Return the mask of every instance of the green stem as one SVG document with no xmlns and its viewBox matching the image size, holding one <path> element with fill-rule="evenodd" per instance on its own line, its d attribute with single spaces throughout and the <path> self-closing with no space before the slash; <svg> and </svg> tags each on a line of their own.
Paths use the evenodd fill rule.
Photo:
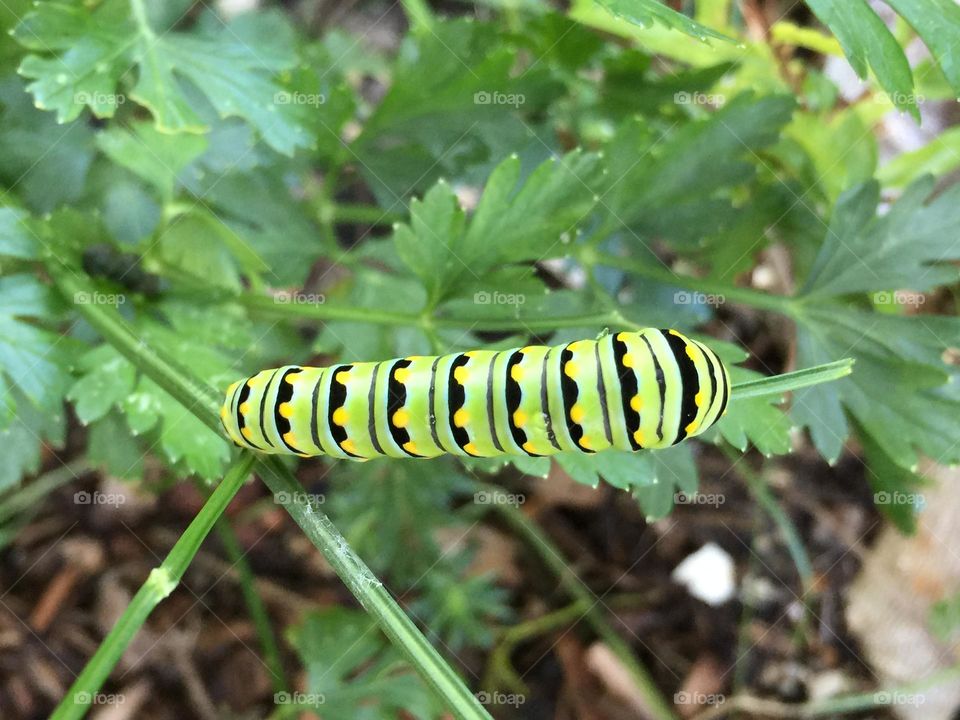
<svg viewBox="0 0 960 720">
<path fill-rule="evenodd" d="M 38 506 L 43 499 L 52 491 L 76 479 L 78 475 L 84 474 L 90 469 L 87 461 L 82 459 L 73 461 L 45 473 L 34 480 L 11 492 L 0 504 L 0 524 L 24 511 L 28 511 Z"/>
<path fill-rule="evenodd" d="M 585 607 L 585 619 L 588 623 L 620 660 L 631 675 L 634 682 L 647 701 L 651 717 L 655 720 L 676 720 L 671 707 L 660 693 L 653 679 L 647 671 L 635 658 L 629 646 L 607 622 L 602 612 L 603 604 L 566 563 L 559 550 L 555 548 L 547 536 L 516 507 L 505 503 L 497 503 L 489 507 L 498 511 L 503 518 L 537 553 L 548 568 L 557 576 L 562 587 L 576 601 Z M 480 485 L 491 492 L 501 491 L 495 486 Z"/>
<path fill-rule="evenodd" d="M 290 471 L 275 456 L 257 459 L 258 473 L 275 495 L 284 493 L 287 499 L 282 505 L 321 552 L 358 600 L 363 608 L 372 615 L 387 635 L 438 695 L 455 717 L 465 720 L 490 719 L 488 713 L 459 677 L 428 642 L 388 592 L 356 554 L 326 515 L 304 500 L 305 493 Z M 116 311 L 106 306 L 83 304 L 77 306 L 79 311 L 111 344 L 156 383 L 166 390 L 205 424 L 219 432 L 218 395 L 212 388 L 194 378 L 188 370 L 178 369 L 164 354 L 140 341 Z M 78 269 L 65 267 L 57 258 L 46 256 L 48 269 L 65 298 L 88 290 Z"/>
<path fill-rule="evenodd" d="M 92 697 L 97 694 L 126 649 L 155 607 L 177 587 L 184 573 L 206 537 L 250 472 L 255 458 L 245 454 L 235 462 L 159 567 L 153 570 L 71 687 L 52 715 L 50 720 L 70 720 L 83 717 L 90 708 Z"/>
<path fill-rule="evenodd" d="M 405 214 L 389 210 L 383 210 L 377 206 L 360 204 L 334 204 L 333 209 L 333 216 L 336 222 L 377 225 L 388 225 L 405 219 Z"/>
<path fill-rule="evenodd" d="M 738 473 L 744 478 L 751 493 L 759 504 L 774 522 L 783 538 L 799 575 L 805 596 L 814 591 L 815 579 L 813 567 L 799 532 L 764 480 L 742 461 L 743 455 L 731 446 L 723 445 L 722 450 Z"/>
<path fill-rule="evenodd" d="M 801 388 L 839 379 L 852 373 L 854 359 L 847 358 L 784 374 L 733 384 L 732 400 L 740 400 L 748 398 L 772 395 L 778 395 Z"/>
<path fill-rule="evenodd" d="M 418 31 L 422 29 L 432 32 L 435 24 L 435 20 L 431 9 L 425 0 L 401 0 L 404 9 L 412 28 Z"/>
<path fill-rule="evenodd" d="M 275 693 L 286 692 L 287 686 L 279 649 L 271 622 L 263 602 L 255 586 L 255 578 L 231 524 L 226 518 L 216 524 L 216 531 L 232 567 L 236 569 L 243 597 L 259 638 L 266 665 L 270 674 Z"/>
</svg>

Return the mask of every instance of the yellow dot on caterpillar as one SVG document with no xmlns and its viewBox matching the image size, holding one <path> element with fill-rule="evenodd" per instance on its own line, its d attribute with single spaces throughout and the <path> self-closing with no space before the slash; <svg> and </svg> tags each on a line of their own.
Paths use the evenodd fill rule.
<svg viewBox="0 0 960 720">
<path fill-rule="evenodd" d="M 350 375 L 349 371 L 344 370 L 338 372 L 335 376 L 335 380 L 340 384 L 346 385 L 349 380 Z"/>
<path fill-rule="evenodd" d="M 679 338 L 683 338 L 683 336 L 677 331 L 673 329 L 669 329 L 668 333 L 675 336 Z"/>
<path fill-rule="evenodd" d="M 291 386 L 295 385 L 297 377 L 301 374 L 302 371 L 296 371 L 298 372 L 288 374 L 284 380 Z"/>
<path fill-rule="evenodd" d="M 337 425 L 342 427 L 346 425 L 348 421 L 348 413 L 344 407 L 339 407 L 333 412 L 332 417 L 333 422 Z"/>
<path fill-rule="evenodd" d="M 698 424 L 696 420 L 694 420 L 685 427 L 685 434 L 690 435 L 696 431 L 698 427 Z"/>
<path fill-rule="evenodd" d="M 568 347 L 569 351 L 578 352 L 585 349 L 587 344 L 592 341 L 585 340 L 582 340 L 571 343 Z"/>
<path fill-rule="evenodd" d="M 292 432 L 288 432 L 283 435 L 284 440 L 288 445 L 296 447 L 297 443 L 296 435 Z"/>
<path fill-rule="evenodd" d="M 638 430 L 634 432 L 634 440 L 638 445 L 643 446 L 645 443 L 645 437 L 643 431 L 638 429 Z"/>
<path fill-rule="evenodd" d="M 250 409 L 250 405 L 249 401 L 245 401 L 239 405 L 238 409 L 241 415 L 245 415 L 249 413 Z"/>
<path fill-rule="evenodd" d="M 685 347 L 686 355 L 692 360 L 696 361 L 697 357 L 696 350 L 695 346 L 691 344 L 687 344 Z"/>
<path fill-rule="evenodd" d="M 346 439 L 340 443 L 341 448 L 345 451 L 352 454 L 358 454 L 358 452 L 354 442 L 352 439 Z"/>
<path fill-rule="evenodd" d="M 401 408 L 394 413 L 392 420 L 394 426 L 400 428 L 404 428 L 408 425 L 410 418 L 408 411 Z"/>
<path fill-rule="evenodd" d="M 225 420 L 227 418 L 228 414 L 228 410 L 226 406 L 221 406 L 220 411 L 220 417 Z"/>
<path fill-rule="evenodd" d="M 526 423 L 528 419 L 528 416 L 526 412 L 520 409 L 519 409 L 514 412 L 513 417 L 513 421 L 515 426 L 519 428 L 523 427 Z"/>
<path fill-rule="evenodd" d="M 472 441 L 463 446 L 464 451 L 473 456 L 478 456 L 479 452 L 476 446 Z"/>
<path fill-rule="evenodd" d="M 579 371 L 577 364 L 572 360 L 570 360 L 565 364 L 564 368 L 564 372 L 569 378 L 575 379 Z"/>
<path fill-rule="evenodd" d="M 571 420 L 575 423 L 581 424 L 585 418 L 586 412 L 582 405 L 578 403 L 571 408 L 570 415 Z"/>
<path fill-rule="evenodd" d="M 231 395 L 235 392 L 239 384 L 239 381 L 231 384 L 228 388 L 226 394 Z"/>
<path fill-rule="evenodd" d="M 638 394 L 632 397 L 630 401 L 630 406 L 633 411 L 639 412 L 642 406 L 642 401 L 641 396 Z"/>
<path fill-rule="evenodd" d="M 511 377 L 514 381 L 519 382 L 523 379 L 524 372 L 523 368 L 519 363 L 511 368 Z"/>
<path fill-rule="evenodd" d="M 589 450 L 595 449 L 593 441 L 590 436 L 585 436 L 580 439 L 579 444 L 582 448 Z"/>
<path fill-rule="evenodd" d="M 244 427 L 241 432 L 245 438 L 250 439 L 252 438 L 252 431 L 250 427 Z"/>
<path fill-rule="evenodd" d="M 624 342 L 628 339 L 629 335 L 629 333 L 625 332 L 619 332 L 616 337 L 618 341 Z"/>
<path fill-rule="evenodd" d="M 419 452 L 415 442 L 413 441 L 409 441 L 402 446 L 408 452 L 414 454 L 419 454 Z"/>
<path fill-rule="evenodd" d="M 466 368 L 462 366 L 456 368 L 454 372 L 454 377 L 457 382 L 461 384 L 466 384 L 469 374 Z"/>
<path fill-rule="evenodd" d="M 461 408 L 455 412 L 454 417 L 454 425 L 457 427 L 462 428 L 466 426 L 469 421 L 469 413 L 465 409 Z"/>
<path fill-rule="evenodd" d="M 395 380 L 401 383 L 405 383 L 409 380 L 411 375 L 411 371 L 407 368 L 398 368 L 394 373 Z"/>
<path fill-rule="evenodd" d="M 537 449 L 533 442 L 527 440 L 521 447 L 528 453 L 533 454 L 537 454 Z"/>
<path fill-rule="evenodd" d="M 279 407 L 279 412 L 281 416 L 288 419 L 292 417 L 294 413 L 294 409 L 292 404 L 288 402 L 282 402 Z"/>
<path fill-rule="evenodd" d="M 628 368 L 634 367 L 635 363 L 634 356 L 630 353 L 626 353 L 623 358 L 623 365 Z"/>
<path fill-rule="evenodd" d="M 702 406 L 704 399 L 704 394 L 702 390 L 698 391 L 694 398 L 696 407 L 700 408 Z"/>
</svg>

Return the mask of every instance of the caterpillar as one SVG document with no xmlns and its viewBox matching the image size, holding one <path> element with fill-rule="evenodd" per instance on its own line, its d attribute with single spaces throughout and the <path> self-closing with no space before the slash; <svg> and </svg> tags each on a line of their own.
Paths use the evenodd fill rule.
<svg viewBox="0 0 960 720">
<path fill-rule="evenodd" d="M 730 394 L 729 374 L 720 359 L 710 349 L 676 331 L 649 328 L 636 332 L 623 332 L 557 346 L 531 346 L 503 351 L 480 350 L 434 357 L 417 356 L 378 362 L 346 363 L 325 368 L 289 366 L 266 370 L 229 386 L 220 414 L 226 434 L 236 445 L 260 452 L 364 460 L 382 456 L 432 458 L 445 453 L 476 457 L 508 455 L 544 456 L 571 449 L 590 454 L 610 448 L 633 451 L 666 447 L 703 432 L 724 415 Z"/>
</svg>

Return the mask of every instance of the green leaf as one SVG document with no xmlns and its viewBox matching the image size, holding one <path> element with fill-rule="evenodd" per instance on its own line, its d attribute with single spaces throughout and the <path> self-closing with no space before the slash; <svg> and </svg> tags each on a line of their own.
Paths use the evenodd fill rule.
<svg viewBox="0 0 960 720">
<path fill-rule="evenodd" d="M 290 156 L 296 148 L 310 145 L 310 137 L 301 119 L 310 109 L 287 98 L 273 76 L 296 65 L 294 36 L 289 25 L 278 12 L 246 15 L 206 33 L 156 32 L 139 13 L 140 4 L 134 4 L 135 16 L 131 18 L 127 1 L 107 0 L 93 10 L 57 2 L 42 3 L 17 26 L 14 36 L 32 52 L 20 64 L 19 73 L 33 81 L 27 86 L 39 108 L 56 111 L 59 123 L 76 119 L 85 106 L 98 117 L 112 117 L 128 98 L 118 90 L 119 79 L 134 64 L 140 73 L 129 98 L 151 110 L 157 130 L 166 133 L 203 133 L 211 127 L 203 116 L 207 108 L 188 93 L 188 86 L 198 89 L 220 117 L 240 117 L 253 126 L 273 149 Z"/>
<path fill-rule="evenodd" d="M 658 0 L 596 0 L 615 15 L 623 18 L 643 28 L 648 27 L 657 21 L 666 27 L 677 30 L 705 42 L 710 38 L 714 38 L 736 43 L 734 39 L 703 25 L 663 4 Z"/>
<path fill-rule="evenodd" d="M 437 718 L 443 713 L 429 691 L 394 650 L 388 646 L 372 620 L 361 611 L 335 607 L 308 613 L 301 622 L 287 629 L 287 638 L 299 655 L 306 669 L 307 693 L 278 693 L 274 701 L 280 706 L 297 705 L 320 714 L 327 720 L 393 720 L 403 711 L 417 718 Z"/>
<path fill-rule="evenodd" d="M 97 135 L 97 145 L 113 162 L 130 170 L 135 174 L 155 187 L 163 200 L 172 200 L 177 174 L 205 150 L 207 143 L 203 137 L 190 135 L 178 136 L 159 132 L 153 124 L 143 121 L 132 122 L 128 130 L 115 124 Z"/>
<path fill-rule="evenodd" d="M 3 461 L 0 465 L 0 492 L 17 485 L 24 475 L 36 473 L 40 468 L 42 454 L 45 445 L 61 447 L 65 440 L 66 421 L 62 405 L 53 410 L 35 408 L 21 396 L 16 399 L 6 397 L 4 382 L 0 375 L 0 400 L 17 405 L 18 411 L 12 421 L 0 426 L 0 444 L 4 449 Z"/>
<path fill-rule="evenodd" d="M 896 107 L 907 110 L 919 121 L 920 117 L 913 91 L 913 77 L 907 58 L 896 39 L 883 21 L 865 0 L 845 0 L 838 2 L 831 0 L 807 0 L 807 3 L 820 20 L 830 28 L 839 40 L 852 66 L 861 78 L 866 78 L 868 67 L 872 69 L 881 85 L 887 92 Z"/>
<path fill-rule="evenodd" d="M 597 199 L 595 188 L 600 169 L 598 155 L 573 152 L 562 158 L 544 162 L 521 183 L 519 158 L 512 156 L 503 161 L 490 176 L 475 212 L 467 223 L 451 189 L 441 181 L 428 192 L 423 201 L 411 203 L 411 224 L 395 226 L 394 241 L 398 254 L 410 268 L 423 279 L 433 305 L 465 287 L 473 288 L 483 284 L 487 275 L 504 263 L 539 260 L 564 254 L 577 232 L 577 225 L 584 223 L 593 210 Z"/>
<path fill-rule="evenodd" d="M 80 360 L 78 366 L 81 376 L 68 391 L 67 397 L 73 404 L 78 418 L 82 423 L 87 424 L 104 417 L 114 408 L 120 407 L 128 394 L 133 390 L 136 380 L 135 368 L 108 345 L 102 345 L 86 353 Z"/>
<path fill-rule="evenodd" d="M 819 298 L 832 295 L 904 288 L 923 290 L 954 281 L 959 273 L 947 263 L 960 257 L 960 250 L 947 230 L 960 224 L 960 186 L 951 188 L 926 205 L 933 189 L 933 179 L 928 177 L 911 185 L 887 214 L 877 217 L 880 194 L 879 184 L 871 182 L 852 189 L 839 198 L 827 236 L 803 289 L 805 295 Z"/>
<path fill-rule="evenodd" d="M 960 59 L 957 55 L 957 49 L 960 44 L 960 6 L 951 0 L 885 0 L 888 4 L 909 23 L 920 36 L 932 54 L 937 60 L 942 71 L 953 88 L 960 94 Z"/>
<path fill-rule="evenodd" d="M 898 154 L 880 168 L 876 175 L 877 180 L 885 187 L 903 187 L 928 174 L 937 176 L 946 175 L 960 165 L 960 127 L 954 127 L 947 130 L 933 138 L 919 149 Z"/>
<path fill-rule="evenodd" d="M 36 259 L 38 255 L 38 240 L 27 225 L 27 214 L 19 209 L 3 206 L 0 210 L 0 255 L 24 259 Z"/>
</svg>

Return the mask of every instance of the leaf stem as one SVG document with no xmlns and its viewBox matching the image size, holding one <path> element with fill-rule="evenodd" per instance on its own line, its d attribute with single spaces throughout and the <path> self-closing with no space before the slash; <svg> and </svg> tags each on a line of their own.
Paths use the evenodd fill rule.
<svg viewBox="0 0 960 720">
<path fill-rule="evenodd" d="M 840 360 L 775 376 L 766 377 L 741 383 L 734 384 L 731 394 L 732 401 L 769 395 L 781 395 L 787 392 L 817 384 L 828 382 L 842 378 L 852 373 L 854 361 L 851 357 Z"/>
<path fill-rule="evenodd" d="M 50 720 L 71 720 L 83 717 L 90 708 L 93 696 L 99 692 L 106 679 L 134 637 L 157 605 L 173 592 L 202 543 L 228 504 L 249 474 L 254 461 L 254 457 L 244 454 L 232 465 L 223 479 L 161 564 L 152 571 L 55 710 Z"/>
</svg>

